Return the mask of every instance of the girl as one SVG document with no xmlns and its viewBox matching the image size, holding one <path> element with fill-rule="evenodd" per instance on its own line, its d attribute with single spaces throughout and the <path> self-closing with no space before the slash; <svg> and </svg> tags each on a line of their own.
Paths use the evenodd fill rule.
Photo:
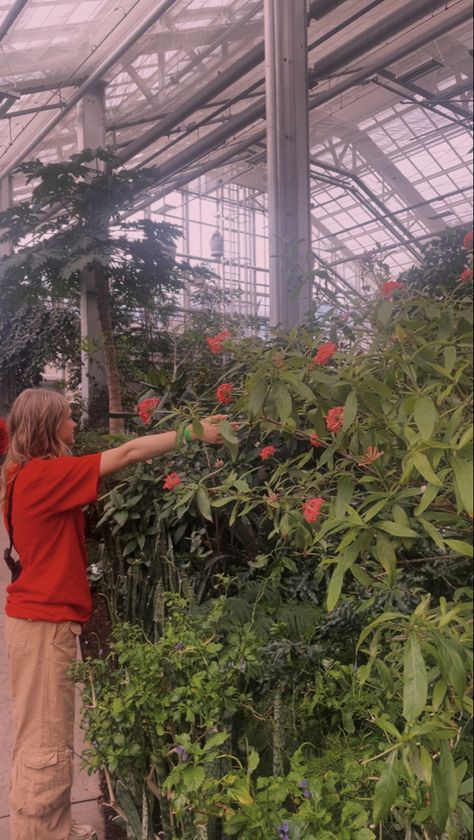
<svg viewBox="0 0 474 840">
<path fill-rule="evenodd" d="M 138 438 L 105 452 L 79 457 L 70 456 L 76 426 L 67 400 L 56 392 L 29 388 L 15 400 L 9 418 L 9 444 L 2 472 L 0 495 L 9 532 L 19 556 L 19 576 L 7 588 L 6 617 L 6 638 L 10 666 L 13 724 L 11 787 L 11 840 L 86 840 L 93 832 L 92 827 L 76 825 L 71 819 L 71 801 L 74 707 L 74 687 L 67 670 L 75 660 L 77 641 L 82 625 L 91 616 L 91 599 L 86 573 L 86 558 L 82 507 L 97 500 L 99 480 L 129 465 L 164 455 L 176 448 L 176 432 L 168 432 Z M 225 416 L 219 415 L 202 421 L 202 441 L 211 444 L 222 444 L 222 439 L 217 425 Z M 189 426 L 184 437 L 189 441 L 195 436 Z"/>
</svg>

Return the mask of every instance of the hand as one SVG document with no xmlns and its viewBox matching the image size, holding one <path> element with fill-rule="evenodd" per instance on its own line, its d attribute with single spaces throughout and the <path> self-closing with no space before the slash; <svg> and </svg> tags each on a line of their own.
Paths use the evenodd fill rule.
<svg viewBox="0 0 474 840">
<path fill-rule="evenodd" d="M 219 423 L 228 419 L 228 415 L 215 415 L 201 420 L 203 431 L 199 439 L 206 443 L 213 445 L 220 445 L 224 442 L 218 426 Z M 232 424 L 233 428 L 237 424 Z"/>
</svg>

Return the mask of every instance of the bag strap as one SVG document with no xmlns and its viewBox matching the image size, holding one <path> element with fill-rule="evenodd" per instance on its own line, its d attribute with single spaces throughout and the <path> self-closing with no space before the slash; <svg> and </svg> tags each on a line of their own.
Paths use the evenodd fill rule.
<svg viewBox="0 0 474 840">
<path fill-rule="evenodd" d="M 8 503 L 7 504 L 6 519 L 8 527 L 8 533 L 10 542 L 9 549 L 10 554 L 13 547 L 13 524 L 12 520 L 13 500 L 13 495 L 14 487 L 20 472 L 22 468 L 20 468 L 14 477 L 11 483 L 9 493 L 7 488 Z"/>
</svg>

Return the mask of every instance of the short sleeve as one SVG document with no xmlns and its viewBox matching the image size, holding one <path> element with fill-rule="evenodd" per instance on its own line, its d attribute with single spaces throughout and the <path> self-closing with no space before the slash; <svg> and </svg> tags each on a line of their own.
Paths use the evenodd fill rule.
<svg viewBox="0 0 474 840">
<path fill-rule="evenodd" d="M 78 457 L 61 457 L 54 459 L 41 461 L 41 468 L 33 483 L 41 493 L 41 502 L 38 498 L 39 503 L 43 508 L 59 512 L 65 511 L 92 503 L 97 500 L 100 475 L 100 453 Z M 27 483 L 24 489 L 28 492 Z M 35 488 L 31 487 L 33 493 Z"/>
</svg>

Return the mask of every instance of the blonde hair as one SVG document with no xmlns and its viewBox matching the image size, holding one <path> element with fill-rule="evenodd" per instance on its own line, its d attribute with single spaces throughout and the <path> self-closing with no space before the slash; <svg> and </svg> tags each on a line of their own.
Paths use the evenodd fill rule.
<svg viewBox="0 0 474 840">
<path fill-rule="evenodd" d="M 55 391 L 37 388 L 25 390 L 17 397 L 12 406 L 8 420 L 9 443 L 1 474 L 0 493 L 0 508 L 4 503 L 9 475 L 14 466 L 21 467 L 33 458 L 49 459 L 69 454 L 69 448 L 57 436 L 61 424 L 68 416 L 69 404 L 66 398 Z"/>
</svg>

